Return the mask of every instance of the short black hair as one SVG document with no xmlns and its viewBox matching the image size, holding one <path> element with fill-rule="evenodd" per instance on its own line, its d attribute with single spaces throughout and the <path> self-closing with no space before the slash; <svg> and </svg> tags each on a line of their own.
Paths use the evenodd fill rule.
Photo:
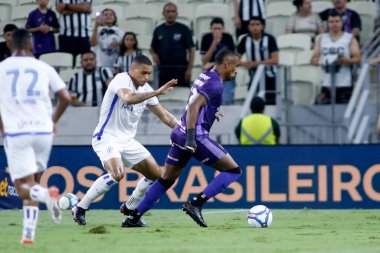
<svg viewBox="0 0 380 253">
<path fill-rule="evenodd" d="M 341 17 L 339 18 L 343 19 L 342 14 L 341 14 L 334 9 L 332 9 L 332 10 L 328 12 L 328 18 L 331 17 Z"/>
<path fill-rule="evenodd" d="M 293 0 L 293 5 L 296 6 L 297 10 L 299 10 L 302 5 L 303 5 L 304 1 L 305 0 Z"/>
<path fill-rule="evenodd" d="M 153 65 L 151 60 L 146 56 L 142 54 L 137 55 L 133 60 L 133 63 L 140 65 L 143 64 L 151 66 Z"/>
<path fill-rule="evenodd" d="M 211 26 L 214 24 L 222 24 L 220 25 L 224 26 L 224 22 L 222 18 L 218 17 L 216 17 L 212 19 L 210 23 L 210 27 Z"/>
<path fill-rule="evenodd" d="M 248 23 L 250 23 L 252 21 L 259 21 L 264 27 L 266 24 L 265 18 L 264 20 L 262 17 L 258 16 L 251 16 Z"/>
<path fill-rule="evenodd" d="M 233 57 L 237 56 L 236 53 L 226 48 L 225 48 L 221 50 L 216 54 L 215 59 L 215 63 L 218 65 L 223 63 L 225 58 L 228 57 Z"/>
<path fill-rule="evenodd" d="M 86 54 L 91 54 L 95 56 L 96 58 L 96 53 L 95 52 L 91 50 L 88 50 L 84 52 L 81 54 L 81 59 L 83 59 L 83 56 Z"/>
<path fill-rule="evenodd" d="M 15 25 L 13 24 L 6 24 L 3 29 L 3 32 L 4 34 L 10 31 L 13 31 L 19 28 Z"/>
<path fill-rule="evenodd" d="M 258 96 L 254 96 L 256 97 L 253 97 L 250 104 L 250 108 L 252 113 L 263 113 L 265 108 L 265 103 L 264 99 Z"/>
<path fill-rule="evenodd" d="M 12 32 L 12 46 L 13 50 L 17 50 L 28 49 L 31 42 L 31 36 L 29 32 L 25 29 L 17 29 Z"/>
</svg>

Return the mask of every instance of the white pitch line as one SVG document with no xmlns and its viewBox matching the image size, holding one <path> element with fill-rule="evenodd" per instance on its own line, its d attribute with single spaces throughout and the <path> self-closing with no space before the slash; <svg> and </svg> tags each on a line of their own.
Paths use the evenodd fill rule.
<svg viewBox="0 0 380 253">
<path fill-rule="evenodd" d="M 212 211 L 208 211 L 202 213 L 204 214 L 216 214 L 231 213 L 246 212 L 248 212 L 248 209 L 235 209 L 233 210 L 228 210 Z"/>
</svg>

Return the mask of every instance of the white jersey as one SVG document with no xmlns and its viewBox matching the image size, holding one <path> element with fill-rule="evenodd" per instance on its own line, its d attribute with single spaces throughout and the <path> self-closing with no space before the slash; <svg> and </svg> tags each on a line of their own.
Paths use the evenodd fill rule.
<svg viewBox="0 0 380 253">
<path fill-rule="evenodd" d="M 94 138 L 120 141 L 127 141 L 135 137 L 139 120 L 142 114 L 145 109 L 146 105 L 157 105 L 159 102 L 157 97 L 153 97 L 140 103 L 132 105 L 125 105 L 118 97 L 117 93 L 119 89 L 128 89 L 136 93 L 143 93 L 153 91 L 152 87 L 147 83 L 143 86 L 136 88 L 133 83 L 131 78 L 128 73 L 125 72 L 117 74 L 110 83 L 103 99 L 100 112 L 99 122 L 94 132 Z"/>
<path fill-rule="evenodd" d="M 1 82 L 0 103 L 0 112 L 4 126 L 4 131 L 6 136 L 26 134 L 43 134 L 52 133 L 53 129 L 52 114 L 53 113 L 51 99 L 49 93 L 49 89 L 54 93 L 66 88 L 65 84 L 54 69 L 46 63 L 31 57 L 19 56 L 13 56 L 0 63 L 0 78 Z"/>
<path fill-rule="evenodd" d="M 351 51 L 350 49 L 353 38 L 353 35 L 345 32 L 344 31 L 340 37 L 333 41 L 328 33 L 322 35 L 320 40 L 321 60 L 321 64 L 324 68 L 325 72 L 323 80 L 323 86 L 327 87 L 331 87 L 331 74 L 329 70 L 328 66 L 336 61 L 340 57 L 345 56 L 343 57 L 351 58 Z M 346 64 L 341 65 L 337 65 L 336 69 L 335 82 L 335 87 L 350 87 L 352 84 L 352 75 L 351 66 Z"/>
</svg>

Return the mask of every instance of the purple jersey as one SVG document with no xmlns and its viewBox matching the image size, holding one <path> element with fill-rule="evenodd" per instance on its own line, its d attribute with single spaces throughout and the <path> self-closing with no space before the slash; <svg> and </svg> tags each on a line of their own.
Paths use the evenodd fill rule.
<svg viewBox="0 0 380 253">
<path fill-rule="evenodd" d="M 186 108 L 184 114 L 181 119 L 181 128 L 186 131 L 186 117 L 189 105 L 196 98 L 199 93 L 205 96 L 207 100 L 207 104 L 200 109 L 195 127 L 197 136 L 208 135 L 211 128 L 215 120 L 216 114 L 220 108 L 222 101 L 223 85 L 223 81 L 217 72 L 213 70 L 201 73 L 198 78 L 194 81 Z"/>
</svg>

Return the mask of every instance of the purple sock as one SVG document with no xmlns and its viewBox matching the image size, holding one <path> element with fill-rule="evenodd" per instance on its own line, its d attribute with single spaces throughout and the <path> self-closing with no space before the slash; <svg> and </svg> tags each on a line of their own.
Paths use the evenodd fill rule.
<svg viewBox="0 0 380 253">
<path fill-rule="evenodd" d="M 224 191 L 228 185 L 235 181 L 239 178 L 241 174 L 241 170 L 239 169 L 234 169 L 234 170 L 222 172 L 209 183 L 207 187 L 203 190 L 203 193 L 209 198 L 211 198 Z"/>
<path fill-rule="evenodd" d="M 136 209 L 139 213 L 144 214 L 144 213 L 152 208 L 160 197 L 169 189 L 172 184 L 170 186 L 162 184 L 162 179 L 158 179 L 160 180 L 155 181 L 149 188 L 145 194 L 144 198 L 141 201 L 137 206 Z"/>
</svg>

